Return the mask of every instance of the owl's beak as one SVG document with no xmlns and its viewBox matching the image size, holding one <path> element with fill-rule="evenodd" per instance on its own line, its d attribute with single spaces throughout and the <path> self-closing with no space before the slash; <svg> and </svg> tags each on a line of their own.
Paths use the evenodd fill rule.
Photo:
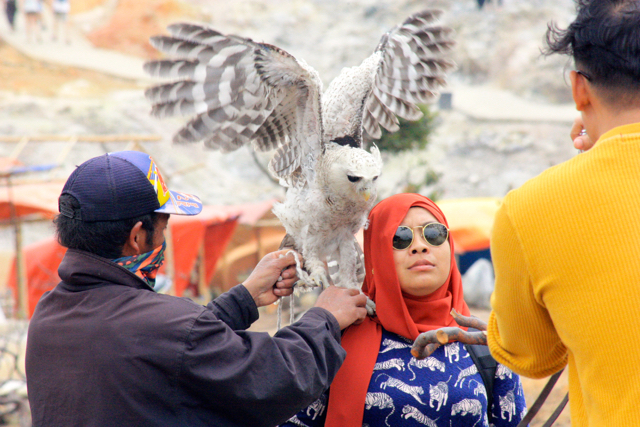
<svg viewBox="0 0 640 427">
<path fill-rule="evenodd" d="M 366 202 L 367 201 L 370 199 L 371 195 L 371 191 L 368 189 L 363 192 L 363 196 Z"/>
</svg>

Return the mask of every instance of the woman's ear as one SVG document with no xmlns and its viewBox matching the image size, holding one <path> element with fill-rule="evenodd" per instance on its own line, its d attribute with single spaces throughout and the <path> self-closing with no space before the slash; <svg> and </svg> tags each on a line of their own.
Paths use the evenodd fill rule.
<svg viewBox="0 0 640 427">
<path fill-rule="evenodd" d="M 123 247 L 122 252 L 122 256 L 129 256 L 138 255 L 142 253 L 141 248 L 146 238 L 146 231 L 142 227 L 142 222 L 138 221 L 132 228 L 128 237 Z"/>
</svg>

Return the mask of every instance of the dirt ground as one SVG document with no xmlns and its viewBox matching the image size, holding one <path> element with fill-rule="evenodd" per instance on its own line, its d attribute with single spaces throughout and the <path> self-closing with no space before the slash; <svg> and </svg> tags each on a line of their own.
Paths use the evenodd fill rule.
<svg viewBox="0 0 640 427">
<path fill-rule="evenodd" d="M 86 82 L 83 90 L 84 96 L 95 97 L 102 96 L 116 90 L 135 89 L 139 87 L 136 83 L 96 72 L 61 66 L 36 60 L 30 59 L 0 39 L 0 87 L 0 91 L 6 91 L 18 94 L 25 94 L 40 97 L 56 97 L 64 86 L 79 80 Z"/>
<path fill-rule="evenodd" d="M 121 52 L 149 59 L 157 58 L 161 55 L 148 42 L 150 36 L 164 33 L 166 25 L 178 19 L 187 20 L 195 16 L 195 10 L 184 3 L 174 0 L 120 0 L 116 6 L 111 18 L 107 24 L 90 32 L 87 36 L 94 46 L 117 50 Z"/>
</svg>

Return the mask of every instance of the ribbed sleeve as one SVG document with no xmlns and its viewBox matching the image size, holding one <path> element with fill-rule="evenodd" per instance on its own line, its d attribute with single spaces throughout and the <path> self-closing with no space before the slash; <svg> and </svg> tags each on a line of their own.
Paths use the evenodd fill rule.
<svg viewBox="0 0 640 427">
<path fill-rule="evenodd" d="M 637 330 L 634 319 L 640 305 L 640 123 L 614 129 L 602 136 L 593 149 L 547 171 L 508 194 L 495 219 L 491 248 L 496 276 L 488 334 L 489 346 L 496 359 L 520 374 L 536 378 L 552 374 L 568 361 L 572 425 L 635 425 L 631 420 L 640 420 L 640 371 L 637 366 L 640 342 L 634 338 Z"/>
<path fill-rule="evenodd" d="M 496 286 L 492 299 L 493 311 L 490 316 L 488 331 L 488 345 L 496 360 L 520 374 L 531 378 L 542 378 L 553 374 L 566 365 L 567 359 L 566 349 L 559 339 L 549 315 L 545 309 L 536 299 L 531 286 L 531 280 L 523 251 L 514 229 L 508 217 L 508 204 L 504 203 L 498 213 L 493 231 L 491 252 L 496 274 Z"/>
</svg>

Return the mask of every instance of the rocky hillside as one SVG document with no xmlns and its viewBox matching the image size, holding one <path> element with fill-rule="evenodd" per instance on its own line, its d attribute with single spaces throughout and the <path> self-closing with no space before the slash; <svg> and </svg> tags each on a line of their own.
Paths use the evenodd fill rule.
<svg viewBox="0 0 640 427">
<path fill-rule="evenodd" d="M 148 58 L 155 55 L 144 46 L 149 36 L 158 32 L 168 23 L 180 19 L 205 22 L 222 32 L 233 33 L 278 45 L 304 59 L 319 72 L 326 85 L 345 66 L 357 65 L 374 49 L 383 33 L 426 5 L 422 0 L 235 0 L 231 2 L 203 0 L 90 0 L 92 8 L 81 8 L 71 17 L 72 23 L 97 44 Z M 24 86 L 12 91 L 12 81 L 0 82 L 0 134 L 157 134 L 163 136 L 163 142 L 146 144 L 176 188 L 198 194 L 209 204 L 228 204 L 281 196 L 284 192 L 257 169 L 248 148 L 224 155 L 195 146 L 171 146 L 170 137 L 184 121 L 180 119 L 161 121 L 149 117 L 149 105 L 142 95 L 144 85 L 61 69 L 55 86 L 43 84 L 48 90 L 34 93 Z M 437 192 L 444 198 L 500 196 L 549 167 L 576 155 L 567 136 L 569 126 L 565 123 L 482 118 L 455 110 L 440 112 L 437 129 L 426 150 L 386 158 L 385 170 L 380 183 L 382 197 L 410 188 L 426 193 Z M 456 30 L 458 44 L 454 55 L 460 69 L 450 77 L 452 87 L 475 85 L 505 90 L 531 100 L 548 104 L 568 101 L 569 90 L 562 78 L 565 58 L 543 58 L 540 54 L 547 22 L 553 19 L 563 25 L 573 17 L 572 0 L 504 0 L 500 8 L 493 2 L 480 11 L 475 0 L 441 1 L 431 2 L 445 10 L 443 21 Z M 71 154 L 64 168 L 55 173 L 65 178 L 74 165 L 93 155 L 124 148 L 121 144 L 79 144 Z M 61 146 L 44 144 L 21 154 L 21 160 L 28 164 L 38 164 L 55 157 Z M 32 72 L 40 82 L 57 69 L 55 65 L 41 65 L 20 67 L 16 80 Z M 426 185 L 426 174 L 433 169 L 441 176 L 436 184 Z M 0 146 L 3 152 L 10 152 L 11 146 Z"/>
</svg>

